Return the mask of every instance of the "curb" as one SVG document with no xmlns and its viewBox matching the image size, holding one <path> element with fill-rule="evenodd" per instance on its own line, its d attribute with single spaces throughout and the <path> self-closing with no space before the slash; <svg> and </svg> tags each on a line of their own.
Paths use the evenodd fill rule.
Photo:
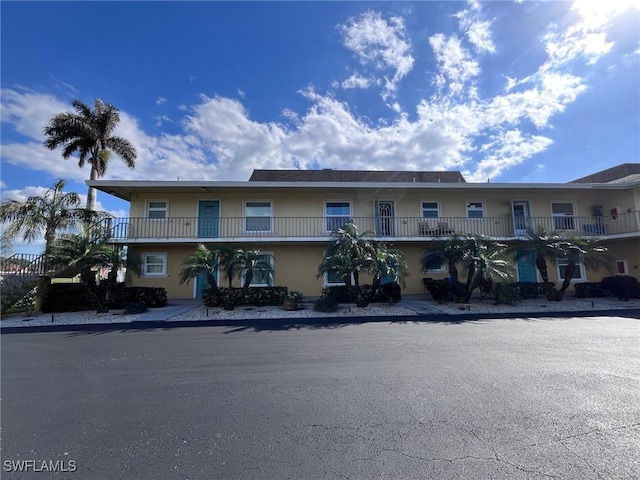
<svg viewBox="0 0 640 480">
<path fill-rule="evenodd" d="M 472 321 L 498 319 L 548 318 L 597 317 L 603 316 L 607 317 L 618 316 L 640 320 L 640 309 L 574 311 L 569 312 L 501 313 L 474 313 L 454 315 L 444 314 L 422 314 L 402 316 L 369 316 L 347 317 L 307 317 L 280 319 L 266 319 L 260 318 L 236 320 L 185 320 L 181 321 L 159 320 L 138 321 L 118 323 L 104 323 L 65 325 L 50 325 L 11 327 L 0 328 L 0 334 L 85 331 L 121 331 L 134 330 L 169 329 L 191 327 L 222 327 L 255 328 L 269 330 L 284 330 L 298 326 L 304 326 L 321 328 L 327 325 L 377 323 L 385 322 L 392 323 L 441 323 L 458 324 Z"/>
</svg>

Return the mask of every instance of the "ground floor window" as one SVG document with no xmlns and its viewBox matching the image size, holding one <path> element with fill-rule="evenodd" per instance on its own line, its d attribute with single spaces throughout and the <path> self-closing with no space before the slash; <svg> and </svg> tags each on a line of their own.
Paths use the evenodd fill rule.
<svg viewBox="0 0 640 480">
<path fill-rule="evenodd" d="M 155 253 L 143 253 L 142 258 L 143 262 L 142 275 L 146 277 L 159 276 L 166 276 L 167 268 L 167 253 Z"/>
<path fill-rule="evenodd" d="M 558 277 L 561 282 L 565 277 L 566 269 L 569 261 L 565 258 L 560 258 L 557 263 L 558 269 Z M 572 281 L 585 281 L 585 276 L 583 270 L 583 266 L 580 262 L 577 266 L 572 277 Z"/>
</svg>

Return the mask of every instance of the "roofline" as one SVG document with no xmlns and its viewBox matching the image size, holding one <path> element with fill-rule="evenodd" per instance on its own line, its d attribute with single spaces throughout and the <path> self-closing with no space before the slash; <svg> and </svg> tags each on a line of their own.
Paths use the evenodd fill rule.
<svg viewBox="0 0 640 480">
<path fill-rule="evenodd" d="M 454 188 L 467 189 L 471 188 L 492 189 L 521 189 L 525 188 L 578 189 L 604 188 L 617 189 L 627 188 L 640 185 L 640 181 L 636 182 L 612 183 L 483 183 L 457 182 L 450 183 L 440 182 L 308 182 L 232 181 L 131 181 L 109 180 L 86 180 L 85 183 L 104 192 L 104 188 L 113 187 L 146 188 L 152 187 L 171 188 L 179 187 L 196 188 L 298 188 L 306 187 L 321 188 L 394 188 L 416 189 L 425 188 Z"/>
</svg>

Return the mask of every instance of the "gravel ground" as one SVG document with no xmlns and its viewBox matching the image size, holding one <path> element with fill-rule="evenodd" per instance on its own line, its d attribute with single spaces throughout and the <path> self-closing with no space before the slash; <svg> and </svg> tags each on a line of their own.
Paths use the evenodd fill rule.
<svg viewBox="0 0 640 480">
<path fill-rule="evenodd" d="M 640 300 L 621 301 L 607 298 L 585 299 L 567 298 L 561 302 L 549 302 L 542 298 L 526 300 L 515 305 L 495 305 L 492 300 L 486 299 L 482 301 L 476 300 L 469 304 L 448 304 L 440 305 L 430 300 L 421 299 L 407 301 L 407 306 L 397 305 L 371 305 L 365 308 L 359 308 L 354 305 L 341 305 L 337 312 L 331 313 L 314 312 L 310 304 L 304 310 L 294 311 L 285 311 L 278 307 L 238 307 L 232 311 L 226 311 L 221 308 L 208 308 L 200 305 L 187 312 L 172 317 L 167 321 L 196 320 L 240 320 L 250 318 L 316 318 L 339 317 L 384 316 L 409 316 L 418 314 L 414 308 L 422 313 L 429 313 L 455 315 L 473 313 L 511 313 L 515 314 L 528 313 L 538 314 L 545 313 L 600 310 L 640 309 Z M 113 310 L 108 313 L 99 314 L 94 311 L 31 315 L 15 314 L 3 317 L 0 323 L 0 327 L 22 327 L 52 325 L 67 325 L 113 323 L 124 323 L 145 320 L 146 314 L 125 315 L 121 310 Z M 162 317 L 162 309 L 150 309 L 158 312 L 158 318 Z"/>
</svg>

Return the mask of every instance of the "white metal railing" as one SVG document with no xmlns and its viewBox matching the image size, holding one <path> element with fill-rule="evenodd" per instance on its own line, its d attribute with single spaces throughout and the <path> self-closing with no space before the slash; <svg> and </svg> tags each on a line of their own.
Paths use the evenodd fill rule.
<svg viewBox="0 0 640 480">
<path fill-rule="evenodd" d="M 104 227 L 112 241 L 155 239 L 193 240 L 251 238 L 319 238 L 328 237 L 332 230 L 351 219 L 358 226 L 361 233 L 369 230 L 375 238 L 401 238 L 448 237 L 454 234 L 483 235 L 500 238 L 514 238 L 526 236 L 528 229 L 543 229 L 546 233 L 577 234 L 585 236 L 605 237 L 618 234 L 640 233 L 640 211 L 618 214 L 617 217 L 582 217 L 570 216 L 538 217 L 487 217 L 483 218 L 449 217 L 424 218 L 420 217 L 261 217 L 226 217 L 219 218 L 173 217 L 162 219 L 136 218 L 112 218 L 105 221 Z"/>
</svg>

